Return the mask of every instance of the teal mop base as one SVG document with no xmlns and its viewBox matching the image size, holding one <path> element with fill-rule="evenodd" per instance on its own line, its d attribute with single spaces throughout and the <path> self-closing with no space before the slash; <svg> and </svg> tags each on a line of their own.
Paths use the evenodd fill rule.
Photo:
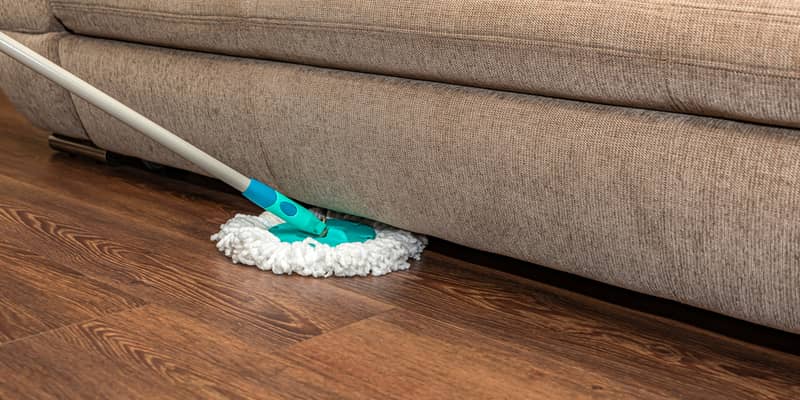
<svg viewBox="0 0 800 400">
<path fill-rule="evenodd" d="M 345 243 L 360 243 L 375 239 L 376 233 L 372 227 L 356 222 L 334 219 L 327 220 L 328 232 L 327 236 L 315 236 L 299 230 L 286 223 L 272 227 L 268 231 L 284 242 L 288 243 L 299 242 L 311 238 L 319 242 L 333 247 Z"/>
</svg>

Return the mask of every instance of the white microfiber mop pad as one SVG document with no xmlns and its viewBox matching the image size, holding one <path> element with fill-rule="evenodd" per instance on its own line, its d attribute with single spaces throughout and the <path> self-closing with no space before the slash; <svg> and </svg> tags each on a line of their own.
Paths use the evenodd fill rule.
<svg viewBox="0 0 800 400">
<path fill-rule="evenodd" d="M 322 277 L 380 276 L 395 271 L 409 269 L 408 259 L 418 260 L 427 243 L 427 238 L 378 223 L 358 218 L 331 213 L 331 218 L 351 220 L 372 226 L 376 233 L 376 238 L 362 243 L 346 243 L 333 247 L 308 238 L 301 242 L 289 243 L 282 242 L 267 229 L 284 222 L 268 211 L 258 216 L 239 214 L 221 226 L 221 231 L 211 237 L 218 249 L 236 263 L 256 266 L 260 269 L 278 274 L 298 274 L 304 276 Z"/>
</svg>

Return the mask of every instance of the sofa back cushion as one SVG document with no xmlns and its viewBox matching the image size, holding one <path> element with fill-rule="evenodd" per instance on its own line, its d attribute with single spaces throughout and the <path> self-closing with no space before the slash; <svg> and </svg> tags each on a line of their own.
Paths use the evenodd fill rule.
<svg viewBox="0 0 800 400">
<path fill-rule="evenodd" d="M 583 1 L 567 0 L 359 0 L 203 0 L 51 0 L 54 11 L 68 29 L 92 36 L 209 52 L 281 61 L 603 103 L 719 117 L 800 128 L 800 4 L 795 0 L 662 0 L 646 1 L 612 0 Z"/>
</svg>

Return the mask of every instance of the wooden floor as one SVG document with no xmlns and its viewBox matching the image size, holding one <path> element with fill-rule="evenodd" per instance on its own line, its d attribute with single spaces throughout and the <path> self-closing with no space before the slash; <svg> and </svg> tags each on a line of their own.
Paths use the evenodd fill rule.
<svg viewBox="0 0 800 400">
<path fill-rule="evenodd" d="M 484 399 L 667 399 L 800 399 L 800 355 L 798 337 L 675 304 L 607 287 L 531 265 L 435 241 L 410 271 L 379 278 L 319 280 L 280 276 L 229 263 L 208 239 L 220 224 L 237 212 L 257 212 L 247 201 L 214 185 L 192 183 L 127 166 L 113 167 L 49 151 L 45 134 L 34 130 L 0 98 L 0 399 L 52 398 L 181 398 Z"/>
</svg>

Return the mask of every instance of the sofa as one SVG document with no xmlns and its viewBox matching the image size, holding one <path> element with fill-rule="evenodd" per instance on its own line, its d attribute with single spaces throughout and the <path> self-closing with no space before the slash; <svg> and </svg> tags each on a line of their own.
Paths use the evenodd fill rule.
<svg viewBox="0 0 800 400">
<path fill-rule="evenodd" d="M 398 227 L 791 332 L 800 333 L 800 5 L 791 0 L 595 0 L 449 0 L 445 1 L 395 0 L 352 1 L 340 0 L 0 0 L 0 29 L 225 162 L 305 203 L 386 222 Z M 105 150 L 193 171 L 194 167 L 110 117 L 5 57 L 0 55 L 0 88 L 35 125 L 66 138 L 88 141 Z"/>
</svg>

